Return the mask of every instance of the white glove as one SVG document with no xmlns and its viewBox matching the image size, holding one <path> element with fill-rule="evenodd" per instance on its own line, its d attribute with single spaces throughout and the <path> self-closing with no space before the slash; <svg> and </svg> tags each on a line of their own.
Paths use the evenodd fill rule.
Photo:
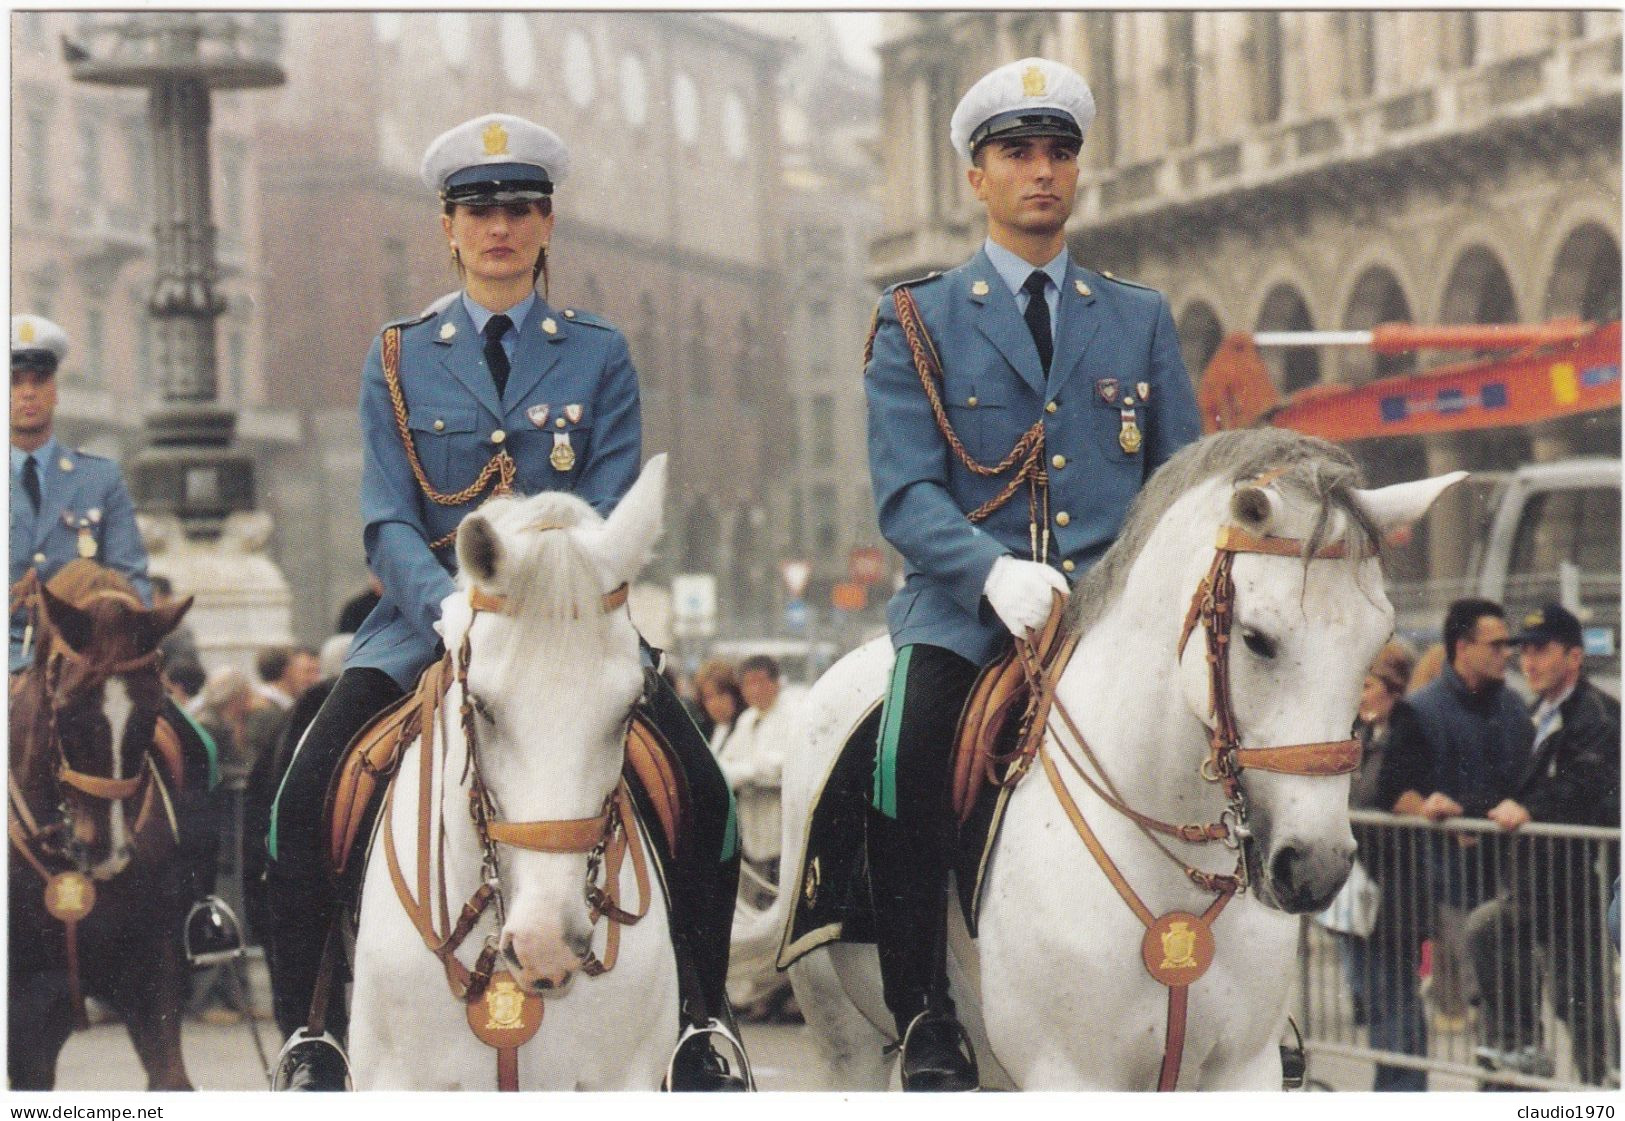
<svg viewBox="0 0 1625 1121">
<path fill-rule="evenodd" d="M 1064 598 L 1069 589 L 1066 580 L 1059 572 L 1047 565 L 1006 555 L 998 558 L 989 573 L 984 588 L 984 594 L 1000 619 L 1015 637 L 1024 638 L 1031 631 L 1042 627 L 1051 612 L 1054 592 L 1059 592 Z"/>
</svg>

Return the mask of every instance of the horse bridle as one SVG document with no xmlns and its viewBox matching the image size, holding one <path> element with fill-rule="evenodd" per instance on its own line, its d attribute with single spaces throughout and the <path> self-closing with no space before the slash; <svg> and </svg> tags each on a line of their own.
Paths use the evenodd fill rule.
<svg viewBox="0 0 1625 1121">
<path fill-rule="evenodd" d="M 611 970 L 618 955 L 619 927 L 636 923 L 647 911 L 651 897 L 647 860 L 632 817 L 631 798 L 623 779 L 607 796 L 599 813 L 591 817 L 511 823 L 498 820 L 496 803 L 483 779 L 479 762 L 476 715 L 482 707 L 468 688 L 472 624 L 480 613 L 512 614 L 509 598 L 473 587 L 468 590 L 468 602 L 473 614 L 454 659 L 445 659 L 426 673 L 420 688 L 425 708 L 420 759 L 418 882 L 415 899 L 400 869 L 393 841 L 386 838 L 386 851 L 398 896 L 431 950 L 441 959 L 453 996 L 470 1003 L 480 997 L 497 971 L 496 936 L 488 937 L 471 971 L 453 956 L 487 909 L 494 909 L 499 930 L 506 922 L 506 903 L 500 881 L 497 854 L 499 844 L 534 852 L 586 854 L 588 858 L 584 894 L 593 924 L 606 917 L 611 923 L 603 959 L 589 951 L 581 969 L 592 977 Z M 430 910 L 430 810 L 435 712 L 448 687 L 446 669 L 451 669 L 461 695 L 459 715 L 465 740 L 470 813 L 482 851 L 480 884 L 452 925 L 446 903 L 444 861 L 440 865 L 441 930 L 437 930 Z M 621 907 L 618 892 L 620 871 L 627 856 L 632 858 L 641 904 L 634 913 Z M 624 583 L 600 598 L 600 614 L 608 614 L 626 605 L 630 589 Z M 535 531 L 567 528 L 553 523 L 526 527 Z M 387 831 L 394 786 L 383 810 Z"/>
</svg>

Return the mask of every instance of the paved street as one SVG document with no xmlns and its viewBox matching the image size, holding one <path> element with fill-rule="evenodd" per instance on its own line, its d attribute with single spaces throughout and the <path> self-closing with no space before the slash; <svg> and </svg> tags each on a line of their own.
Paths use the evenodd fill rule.
<svg viewBox="0 0 1625 1121">
<path fill-rule="evenodd" d="M 189 1017 L 183 1027 L 183 1044 L 189 1072 L 200 1089 L 216 1091 L 265 1089 L 265 1082 L 248 1021 L 221 1025 Z M 59 1063 L 58 1088 L 89 1090 L 134 1090 L 144 1087 L 144 1076 L 122 1025 L 104 1022 L 72 1037 Z M 803 1025 L 747 1024 L 744 1031 L 761 1090 L 788 1091 L 819 1089 L 817 1074 L 809 1068 L 810 1043 Z M 1371 1069 L 1368 1063 L 1321 1055 L 1312 1062 L 1311 1077 L 1333 1090 L 1364 1090 L 1370 1087 Z M 259 1020 L 257 1026 L 267 1055 L 273 1057 L 280 1044 L 270 1020 Z M 1471 1089 L 1464 1081 L 1435 1078 L 1435 1089 Z M 253 998 L 261 1010 L 269 1005 L 262 974 Z"/>
</svg>

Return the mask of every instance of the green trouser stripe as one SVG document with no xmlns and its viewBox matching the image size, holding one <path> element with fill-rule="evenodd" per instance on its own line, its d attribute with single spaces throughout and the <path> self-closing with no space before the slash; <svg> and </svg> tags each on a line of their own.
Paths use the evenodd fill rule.
<svg viewBox="0 0 1625 1121">
<path fill-rule="evenodd" d="M 218 746 L 214 738 L 207 729 L 190 714 L 177 706 L 176 708 L 196 732 L 204 745 L 208 761 L 208 787 L 211 792 L 218 787 L 220 780 L 218 750 Z"/>
<path fill-rule="evenodd" d="M 725 862 L 733 858 L 738 847 L 737 822 L 737 811 L 736 802 L 733 790 L 729 786 L 727 795 L 729 804 L 725 833 L 719 861 Z"/>
<path fill-rule="evenodd" d="M 876 763 L 872 803 L 875 809 L 895 820 L 897 816 L 896 769 L 898 743 L 912 649 L 912 645 L 901 648 L 897 655 L 883 708 L 883 722 Z"/>
</svg>

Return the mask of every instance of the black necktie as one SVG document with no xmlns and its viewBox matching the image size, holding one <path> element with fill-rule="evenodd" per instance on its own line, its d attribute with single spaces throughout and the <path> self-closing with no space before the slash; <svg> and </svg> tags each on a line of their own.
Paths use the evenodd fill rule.
<svg viewBox="0 0 1625 1121">
<path fill-rule="evenodd" d="M 1029 300 L 1024 314 L 1024 318 L 1031 333 L 1045 373 L 1049 372 L 1053 354 L 1053 344 L 1049 311 L 1045 294 L 1048 277 L 1042 270 L 1035 270 L 1023 285 L 1023 290 L 1029 294 Z"/>
<path fill-rule="evenodd" d="M 42 492 L 37 461 L 34 456 L 30 455 L 25 458 L 25 462 L 22 469 L 22 485 L 29 499 L 35 514 L 39 514 L 42 504 Z"/>
<path fill-rule="evenodd" d="M 503 396 L 510 369 L 510 362 L 501 342 L 503 336 L 512 326 L 511 320 L 505 315 L 497 314 L 490 318 L 484 328 L 484 355 L 493 378 L 499 399 Z"/>
</svg>

